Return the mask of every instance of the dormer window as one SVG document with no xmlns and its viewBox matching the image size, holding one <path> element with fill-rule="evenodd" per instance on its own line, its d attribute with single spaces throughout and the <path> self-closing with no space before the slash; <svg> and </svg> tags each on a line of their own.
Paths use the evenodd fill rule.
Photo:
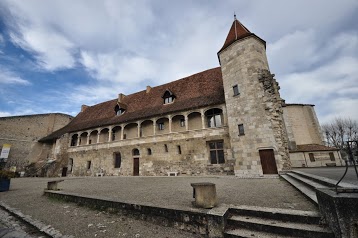
<svg viewBox="0 0 358 238">
<path fill-rule="evenodd" d="M 115 110 L 116 115 L 119 116 L 117 115 L 122 115 L 125 111 L 126 110 L 118 105 L 116 105 Z"/>
<path fill-rule="evenodd" d="M 162 97 L 164 100 L 164 104 L 168 104 L 174 102 L 175 96 L 170 90 L 166 90 L 166 91 Z"/>
</svg>

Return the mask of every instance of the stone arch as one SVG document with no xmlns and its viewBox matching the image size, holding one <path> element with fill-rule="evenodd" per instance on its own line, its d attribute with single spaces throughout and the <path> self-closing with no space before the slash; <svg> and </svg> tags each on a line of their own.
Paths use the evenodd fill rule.
<svg viewBox="0 0 358 238">
<path fill-rule="evenodd" d="M 99 135 L 99 142 L 101 143 L 108 142 L 109 136 L 109 130 L 108 128 L 104 128 L 100 130 Z"/>
<path fill-rule="evenodd" d="M 145 120 L 141 122 L 140 127 L 141 127 L 140 129 L 140 133 L 141 135 L 139 136 L 143 137 L 150 136 L 154 134 L 153 129 L 153 120 Z"/>
<path fill-rule="evenodd" d="M 223 124 L 223 110 L 220 108 L 211 108 L 205 111 L 205 115 L 206 127 L 210 128 L 221 127 Z"/>
<path fill-rule="evenodd" d="M 189 130 L 203 129 L 202 120 L 201 113 L 195 111 L 188 114 L 188 126 Z"/>
<path fill-rule="evenodd" d="M 185 121 L 185 116 L 183 115 L 178 114 L 178 115 L 173 116 L 172 119 L 172 132 L 179 132 L 184 131 L 186 130 Z"/>
<path fill-rule="evenodd" d="M 117 141 L 121 139 L 121 133 L 122 127 L 120 126 L 116 126 L 112 128 L 112 136 L 111 140 L 113 141 Z"/>
<path fill-rule="evenodd" d="M 128 139 L 137 138 L 138 136 L 138 124 L 136 123 L 130 123 L 124 126 L 124 130 L 123 139 Z"/>
<path fill-rule="evenodd" d="M 70 147 L 71 146 L 77 146 L 78 138 L 78 134 L 76 133 L 77 134 L 73 134 L 71 137 Z"/>
<path fill-rule="evenodd" d="M 87 142 L 88 132 L 82 132 L 80 136 L 80 138 L 79 145 L 87 145 Z"/>
<path fill-rule="evenodd" d="M 169 133 L 169 121 L 168 117 L 162 117 L 156 120 L 156 134 L 164 134 Z"/>
<path fill-rule="evenodd" d="M 97 142 L 98 134 L 98 130 L 94 130 L 90 132 L 89 137 L 89 143 L 87 144 L 96 144 Z"/>
</svg>

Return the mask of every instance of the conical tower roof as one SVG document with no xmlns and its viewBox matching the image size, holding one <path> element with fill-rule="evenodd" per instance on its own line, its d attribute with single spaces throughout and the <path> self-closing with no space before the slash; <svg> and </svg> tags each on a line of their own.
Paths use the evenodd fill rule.
<svg viewBox="0 0 358 238">
<path fill-rule="evenodd" d="M 219 51 L 218 53 L 219 53 L 225 49 L 233 43 L 238 40 L 245 38 L 249 36 L 254 36 L 258 38 L 259 40 L 263 42 L 266 47 L 266 42 L 260 38 L 255 35 L 255 34 L 250 32 L 241 22 L 236 19 L 236 16 L 234 16 L 234 22 L 233 22 L 225 41 L 224 45 L 223 46 Z"/>
</svg>

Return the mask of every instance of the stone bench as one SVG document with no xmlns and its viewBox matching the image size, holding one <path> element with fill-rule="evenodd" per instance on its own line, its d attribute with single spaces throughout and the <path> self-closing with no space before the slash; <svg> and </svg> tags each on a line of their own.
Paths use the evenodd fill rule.
<svg viewBox="0 0 358 238">
<path fill-rule="evenodd" d="M 174 172 L 176 171 L 172 172 L 167 172 L 168 176 L 178 176 L 178 172 Z"/>
<path fill-rule="evenodd" d="M 55 180 L 53 181 L 48 181 L 47 186 L 47 190 L 60 190 L 57 188 L 57 184 L 64 181 L 65 180 Z"/>
<path fill-rule="evenodd" d="M 203 182 L 201 183 L 190 183 L 193 188 L 193 198 L 195 198 L 195 200 L 193 203 L 194 206 L 202 208 L 212 208 L 216 206 L 217 205 L 216 188 L 214 183 Z"/>
</svg>

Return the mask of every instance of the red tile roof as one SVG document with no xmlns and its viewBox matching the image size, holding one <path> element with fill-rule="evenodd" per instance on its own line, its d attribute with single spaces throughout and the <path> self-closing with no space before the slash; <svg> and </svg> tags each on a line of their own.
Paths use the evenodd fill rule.
<svg viewBox="0 0 358 238">
<path fill-rule="evenodd" d="M 295 150 L 290 150 L 290 152 L 306 152 L 323 151 L 338 151 L 339 149 L 333 147 L 323 146 L 325 145 L 313 144 L 305 144 L 301 145 L 297 145 L 297 149 Z"/>
<path fill-rule="evenodd" d="M 148 93 L 144 90 L 124 97 L 120 103 L 126 105 L 126 110 L 124 114 L 116 117 L 115 108 L 119 99 L 107 101 L 93 106 L 87 107 L 84 111 L 79 113 L 67 126 L 40 140 L 42 142 L 55 139 L 68 132 L 78 131 L 102 126 L 118 124 L 133 121 L 154 117 L 159 117 L 166 114 L 184 111 L 207 106 L 221 104 L 225 102 L 222 78 L 221 68 L 217 67 L 166 84 L 151 88 Z M 170 90 L 175 96 L 174 102 L 169 104 L 163 104 L 164 101 L 162 97 L 166 90 Z"/>
<path fill-rule="evenodd" d="M 219 53 L 225 49 L 237 40 L 245 38 L 249 36 L 254 36 L 260 40 L 266 45 L 266 42 L 252 33 L 242 24 L 236 19 L 235 19 L 230 29 L 224 44 L 222 48 L 220 49 L 218 53 Z"/>
</svg>

